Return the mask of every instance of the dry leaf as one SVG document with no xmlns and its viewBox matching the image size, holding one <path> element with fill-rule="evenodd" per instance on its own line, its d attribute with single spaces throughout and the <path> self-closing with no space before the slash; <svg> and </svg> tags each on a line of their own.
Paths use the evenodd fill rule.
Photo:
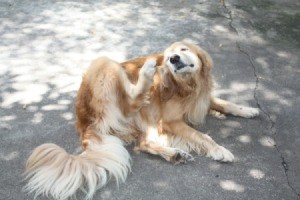
<svg viewBox="0 0 300 200">
<path fill-rule="evenodd" d="M 107 39 L 103 36 L 102 35 L 99 39 L 100 42 L 105 42 Z"/>
<path fill-rule="evenodd" d="M 90 30 L 90 32 L 92 35 L 96 35 L 96 30 L 94 29 L 92 30 Z"/>
</svg>

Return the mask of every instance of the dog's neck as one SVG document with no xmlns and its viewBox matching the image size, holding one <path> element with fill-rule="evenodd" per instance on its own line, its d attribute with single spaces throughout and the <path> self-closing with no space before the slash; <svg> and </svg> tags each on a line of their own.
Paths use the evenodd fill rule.
<svg viewBox="0 0 300 200">
<path fill-rule="evenodd" d="M 186 97 L 190 95 L 194 95 L 197 91 L 198 85 L 194 74 L 190 74 L 185 73 L 187 74 L 179 74 L 175 76 L 173 76 L 177 90 L 177 95 L 181 96 L 182 97 Z"/>
<path fill-rule="evenodd" d="M 161 66 L 158 73 L 159 73 L 160 81 L 160 88 L 161 96 L 162 96 L 164 100 L 168 100 L 172 98 L 174 96 L 187 97 L 191 95 L 196 95 L 194 94 L 199 92 L 197 90 L 199 87 L 196 77 L 195 78 L 196 74 L 187 74 L 189 73 L 183 74 L 178 74 L 174 76 L 170 71 L 168 67 L 166 66 Z"/>
</svg>

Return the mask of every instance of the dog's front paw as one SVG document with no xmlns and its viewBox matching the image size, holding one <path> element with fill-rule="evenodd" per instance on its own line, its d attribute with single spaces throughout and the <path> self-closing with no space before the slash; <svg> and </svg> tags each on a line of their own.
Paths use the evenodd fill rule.
<svg viewBox="0 0 300 200">
<path fill-rule="evenodd" d="M 218 146 L 213 149 L 212 150 L 208 152 L 208 156 L 210 157 L 214 160 L 215 160 L 223 162 L 233 162 L 234 158 L 234 156 L 230 151 L 223 147 L 218 145 Z"/>
<path fill-rule="evenodd" d="M 150 58 L 149 60 L 148 58 L 141 69 L 140 73 L 144 76 L 150 79 L 152 79 L 156 71 L 156 66 L 157 60 L 154 58 Z"/>
<path fill-rule="evenodd" d="M 175 155 L 171 158 L 171 162 L 176 165 L 182 163 L 186 163 L 188 161 L 194 161 L 194 159 L 192 155 L 180 149 L 176 149 L 176 151 Z"/>
<path fill-rule="evenodd" d="M 240 115 L 243 117 L 247 118 L 251 118 L 259 115 L 259 110 L 258 108 L 254 108 L 242 106 L 239 106 Z"/>
</svg>

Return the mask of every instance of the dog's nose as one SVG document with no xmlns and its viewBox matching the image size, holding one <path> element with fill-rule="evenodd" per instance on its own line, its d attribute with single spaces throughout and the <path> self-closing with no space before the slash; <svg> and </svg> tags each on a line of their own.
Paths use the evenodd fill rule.
<svg viewBox="0 0 300 200">
<path fill-rule="evenodd" d="M 175 54 L 176 55 L 171 56 L 170 58 L 170 62 L 173 64 L 178 63 L 180 60 L 180 56 Z"/>
</svg>

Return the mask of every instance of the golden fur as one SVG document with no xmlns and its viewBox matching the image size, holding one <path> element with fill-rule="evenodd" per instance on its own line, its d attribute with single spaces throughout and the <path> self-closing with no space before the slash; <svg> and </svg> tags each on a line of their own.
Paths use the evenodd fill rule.
<svg viewBox="0 0 300 200">
<path fill-rule="evenodd" d="M 124 182 L 130 169 L 130 156 L 122 144 L 136 142 L 135 150 L 158 155 L 175 164 L 193 160 L 193 158 L 189 153 L 193 151 L 223 162 L 232 162 L 234 158 L 230 151 L 219 145 L 208 136 L 191 127 L 187 123 L 194 125 L 203 122 L 209 110 L 245 117 L 252 117 L 258 115 L 258 109 L 240 106 L 212 97 L 213 80 L 211 74 L 213 63 L 207 52 L 195 45 L 184 42 L 176 42 L 166 49 L 164 53 L 158 54 L 143 58 L 134 59 L 120 64 L 107 58 L 103 57 L 93 61 L 83 78 L 81 86 L 78 92 L 76 103 L 76 110 L 77 120 L 76 124 L 84 151 L 78 155 L 70 155 L 54 144 L 44 144 L 34 150 L 27 163 L 26 172 L 29 182 L 25 188 L 31 192 L 35 191 L 37 195 L 43 194 L 52 196 L 57 199 L 65 199 L 73 195 L 77 189 L 82 188 L 86 191 L 87 199 L 92 198 L 95 190 L 105 185 L 110 176 L 114 176 L 117 182 Z"/>
</svg>

